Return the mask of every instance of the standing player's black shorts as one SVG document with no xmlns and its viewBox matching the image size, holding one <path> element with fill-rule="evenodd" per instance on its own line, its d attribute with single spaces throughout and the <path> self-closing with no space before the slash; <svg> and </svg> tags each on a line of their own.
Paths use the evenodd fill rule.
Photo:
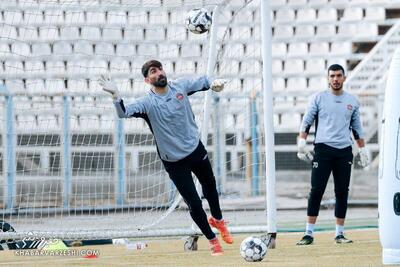
<svg viewBox="0 0 400 267">
<path fill-rule="evenodd" d="M 338 149 L 321 143 L 319 144 L 315 144 L 314 150 L 315 154 L 312 163 L 311 186 L 311 190 L 308 201 L 308 205 L 307 216 L 318 216 L 320 207 L 321 200 L 327 185 L 327 183 L 331 173 L 333 174 L 336 201 L 335 208 L 335 217 L 340 218 L 345 218 L 347 209 L 349 185 L 353 160 L 352 147 L 350 146 L 342 149 Z"/>
</svg>

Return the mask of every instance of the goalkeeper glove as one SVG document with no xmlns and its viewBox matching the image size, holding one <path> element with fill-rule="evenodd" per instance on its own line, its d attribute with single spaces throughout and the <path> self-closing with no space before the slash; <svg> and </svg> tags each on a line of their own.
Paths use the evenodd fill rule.
<svg viewBox="0 0 400 267">
<path fill-rule="evenodd" d="M 211 84 L 210 88 L 214 91 L 217 92 L 219 92 L 223 90 L 225 85 L 227 82 L 227 80 L 223 79 L 215 79 Z"/>
<path fill-rule="evenodd" d="M 369 153 L 366 147 L 360 147 L 358 151 L 359 161 L 357 162 L 359 166 L 363 168 L 367 167 L 370 163 Z"/>
<path fill-rule="evenodd" d="M 98 81 L 101 87 L 103 87 L 103 91 L 104 91 L 111 94 L 113 99 L 113 100 L 117 100 L 119 98 L 119 94 L 117 86 L 114 81 L 113 81 L 109 75 L 101 75 Z"/>
<path fill-rule="evenodd" d="M 303 138 L 299 138 L 297 143 L 298 149 L 297 157 L 301 160 L 306 162 L 308 163 L 312 162 L 313 158 L 313 153 L 307 149 L 306 144 L 306 140 Z"/>
</svg>

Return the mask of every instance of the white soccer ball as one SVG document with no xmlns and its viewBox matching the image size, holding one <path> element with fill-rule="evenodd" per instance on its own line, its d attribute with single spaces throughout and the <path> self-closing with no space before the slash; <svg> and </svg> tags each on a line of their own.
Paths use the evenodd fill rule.
<svg viewBox="0 0 400 267">
<path fill-rule="evenodd" d="M 186 18 L 186 25 L 187 29 L 193 33 L 197 34 L 201 34 L 206 32 L 211 28 L 212 20 L 211 16 L 205 8 L 196 8 L 189 11 Z"/>
<path fill-rule="evenodd" d="M 251 262 L 255 262 L 263 260 L 267 253 L 267 245 L 258 237 L 250 236 L 243 240 L 240 247 L 240 253 L 241 255 L 246 261 Z"/>
</svg>

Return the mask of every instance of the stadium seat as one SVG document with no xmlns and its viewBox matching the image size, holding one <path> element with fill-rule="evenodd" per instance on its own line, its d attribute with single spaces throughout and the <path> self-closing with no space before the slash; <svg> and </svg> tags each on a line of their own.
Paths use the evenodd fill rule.
<svg viewBox="0 0 400 267">
<path fill-rule="evenodd" d="M 60 28 L 60 38 L 64 40 L 78 40 L 80 39 L 79 32 L 79 28 L 75 26 L 63 26 L 61 27 Z"/>
<path fill-rule="evenodd" d="M 225 58 L 239 58 L 244 56 L 244 47 L 242 43 L 228 43 L 224 45 L 223 49 L 224 49 L 223 53 Z M 247 50 L 246 51 L 250 52 L 252 51 L 247 51 L 252 49 L 246 45 L 246 48 L 250 48 Z"/>
<path fill-rule="evenodd" d="M 58 41 L 53 44 L 53 54 L 58 55 L 70 55 L 73 53 L 72 49 L 72 45 L 69 43 L 65 41 Z"/>
<path fill-rule="evenodd" d="M 246 57 L 249 58 L 260 58 L 261 56 L 261 47 L 259 43 L 254 43 L 250 42 L 246 44 L 246 48 L 245 49 L 246 53 Z"/>
<path fill-rule="evenodd" d="M 34 60 L 32 61 L 26 61 L 25 64 L 25 72 L 29 74 L 37 75 L 44 74 L 45 72 L 45 70 L 43 62 L 38 60 Z"/>
<path fill-rule="evenodd" d="M 44 23 L 44 15 L 42 10 L 38 9 L 30 9 L 25 11 L 24 12 L 24 24 L 27 25 L 40 25 Z"/>
<path fill-rule="evenodd" d="M 171 0 L 167 1 L 165 1 L 164 0 L 163 5 L 168 8 L 174 7 L 178 7 L 182 6 L 184 1 L 182 0 Z"/>
<path fill-rule="evenodd" d="M 312 91 L 319 91 L 326 90 L 328 87 L 328 81 L 326 76 L 318 76 L 314 77 L 310 77 L 309 82 L 308 89 Z"/>
<path fill-rule="evenodd" d="M 308 51 L 308 47 L 307 43 L 290 43 L 288 47 L 288 51 L 287 55 L 290 56 L 303 56 L 307 55 Z"/>
<path fill-rule="evenodd" d="M 298 9 L 297 11 L 296 18 L 296 22 L 300 23 L 311 22 L 315 21 L 317 17 L 316 14 L 316 10 L 311 8 L 306 8 L 302 9 Z"/>
<path fill-rule="evenodd" d="M 273 91 L 276 92 L 284 91 L 286 87 L 285 84 L 285 79 L 280 77 L 275 77 L 277 78 L 273 78 L 272 84 L 273 88 Z"/>
<path fill-rule="evenodd" d="M 79 128 L 79 123 L 77 115 L 75 115 L 71 114 L 70 117 L 69 121 L 70 130 L 75 132 L 75 131 L 79 130 L 80 126 Z"/>
<path fill-rule="evenodd" d="M 334 55 L 348 55 L 352 53 L 352 43 L 350 42 L 335 42 L 331 44 L 331 54 Z"/>
<path fill-rule="evenodd" d="M 70 92 L 86 92 L 88 89 L 88 85 L 86 80 L 84 79 L 77 79 L 79 80 L 72 79 L 68 79 L 67 84 L 67 90 Z"/>
<path fill-rule="evenodd" d="M 349 7 L 344 10 L 343 16 L 341 19 L 341 21 L 351 22 L 356 21 L 361 21 L 363 18 L 363 9 L 360 7 Z"/>
<path fill-rule="evenodd" d="M 88 69 L 88 65 L 87 61 L 81 60 L 72 60 L 67 62 L 67 72 L 70 74 L 77 74 L 86 73 Z"/>
<path fill-rule="evenodd" d="M 13 42 L 11 45 L 11 52 L 15 55 L 19 56 L 28 57 L 31 55 L 31 48 L 28 43 L 22 42 Z"/>
<path fill-rule="evenodd" d="M 81 38 L 85 40 L 92 40 L 96 41 L 101 39 L 101 31 L 99 27 L 93 26 L 85 26 L 81 27 Z"/>
<path fill-rule="evenodd" d="M 179 56 L 179 49 L 177 44 L 167 43 L 160 43 L 158 46 L 159 56 L 162 58 L 175 58 Z"/>
<path fill-rule="evenodd" d="M 179 75 L 191 75 L 196 72 L 195 67 L 194 61 L 186 60 L 178 60 L 175 65 L 175 73 L 177 73 Z"/>
<path fill-rule="evenodd" d="M 275 58 L 272 62 L 272 73 L 275 74 L 282 74 L 283 68 L 283 64 L 281 60 L 277 60 Z"/>
<path fill-rule="evenodd" d="M 116 120 L 115 116 L 108 114 L 103 114 L 105 115 L 101 115 L 100 120 L 100 129 L 102 130 L 109 131 L 113 131 L 114 127 L 115 129 L 115 124 Z"/>
<path fill-rule="evenodd" d="M 79 117 L 79 122 L 80 130 L 98 130 L 100 126 L 100 123 L 98 115 L 92 114 L 81 114 Z"/>
<path fill-rule="evenodd" d="M 132 91 L 131 84 L 131 80 L 129 79 L 114 79 L 116 84 L 117 84 L 119 90 L 122 96 L 123 95 L 131 95 Z M 118 60 L 115 62 L 118 63 Z M 129 65 L 129 62 L 128 63 Z M 110 68 L 111 70 L 111 67 Z"/>
<path fill-rule="evenodd" d="M 35 115 L 31 115 L 25 114 L 27 115 L 17 115 L 16 126 L 17 131 L 32 131 L 32 130 L 37 128 L 37 124 L 36 117 Z"/>
<path fill-rule="evenodd" d="M 309 54 L 312 55 L 325 55 L 329 53 L 329 43 L 325 42 L 317 42 L 315 43 L 311 43 L 310 45 Z"/>
<path fill-rule="evenodd" d="M 13 60 L 8 60 L 4 62 L 4 69 L 5 73 L 10 74 L 22 74 L 24 71 L 23 63 L 21 61 Z"/>
<path fill-rule="evenodd" d="M 201 55 L 201 50 L 199 45 L 197 44 L 182 44 L 181 49 L 181 56 L 182 58 L 189 57 L 200 57 Z"/>
<path fill-rule="evenodd" d="M 114 28 L 109 27 L 107 28 L 103 28 L 102 35 L 103 40 L 108 41 L 120 41 L 122 38 L 122 29 L 118 27 L 112 27 Z"/>
<path fill-rule="evenodd" d="M 218 71 L 219 69 L 219 75 L 235 75 L 239 73 L 239 62 L 236 60 L 231 59 L 227 59 L 222 61 L 219 63 Z"/>
<path fill-rule="evenodd" d="M 65 13 L 65 23 L 68 24 L 84 24 L 85 22 L 85 16 L 83 11 L 75 10 L 66 10 Z"/>
<path fill-rule="evenodd" d="M 85 71 L 88 72 L 90 74 L 98 75 L 103 74 L 108 72 L 108 64 L 106 60 L 98 58 L 88 61 L 88 65 L 87 63 L 88 69 Z"/>
<path fill-rule="evenodd" d="M 243 75 L 249 74 L 252 75 L 259 74 L 261 71 L 261 65 L 259 60 L 245 60 L 247 61 L 242 61 L 240 64 L 240 74 Z"/>
<path fill-rule="evenodd" d="M 367 7 L 365 10 L 365 20 L 370 21 L 381 21 L 385 19 L 386 17 L 386 11 L 384 7 L 374 6 L 372 7 Z"/>
<path fill-rule="evenodd" d="M 303 6 L 307 5 L 307 0 L 288 0 L 288 5 L 291 6 Z"/>
<path fill-rule="evenodd" d="M 41 43 L 33 43 L 31 47 L 32 51 L 32 56 L 36 57 L 45 56 L 49 56 L 52 54 L 50 44 L 48 43 L 44 43 L 45 42 Z"/>
<path fill-rule="evenodd" d="M 343 37 L 354 37 L 357 33 L 357 25 L 355 24 L 341 24 L 343 25 L 339 25 L 338 32 L 338 36 Z"/>
<path fill-rule="evenodd" d="M 73 45 L 75 55 L 76 53 L 79 57 L 79 55 L 93 55 L 93 44 L 88 41 L 84 40 L 79 40 L 81 41 L 76 41 Z"/>
<path fill-rule="evenodd" d="M 287 85 L 286 90 L 290 91 L 301 92 L 307 89 L 307 81 L 305 77 L 289 77 L 287 81 Z"/>
<path fill-rule="evenodd" d="M 24 41 L 38 41 L 39 36 L 37 27 L 28 26 L 26 27 L 19 27 L 18 31 L 19 33 L 19 40 Z"/>
<path fill-rule="evenodd" d="M 168 16 L 169 16 L 167 11 L 154 10 L 150 10 L 149 15 L 149 23 L 153 25 L 155 24 L 159 24 L 163 25 L 168 24 Z"/>
<path fill-rule="evenodd" d="M 148 15 L 146 11 L 142 11 L 138 10 L 139 11 L 130 11 L 128 14 L 128 24 L 135 24 L 146 25 L 148 22 Z"/>
<path fill-rule="evenodd" d="M 244 92 L 248 92 L 249 93 L 253 91 L 254 90 L 258 91 L 257 92 L 261 91 L 262 87 L 263 87 L 262 80 L 263 79 L 255 78 L 245 78 L 243 82 L 243 86 Z"/>
<path fill-rule="evenodd" d="M 116 46 L 116 55 L 122 57 L 131 57 L 135 55 L 136 53 L 136 48 L 134 45 L 126 43 L 118 43 Z"/>
<path fill-rule="evenodd" d="M 25 92 L 25 85 L 23 80 L 19 79 L 7 79 L 6 78 L 5 83 L 6 88 L 14 93 L 21 92 Z"/>
<path fill-rule="evenodd" d="M 7 40 L 8 39 L 16 39 L 18 38 L 17 31 L 16 27 L 5 24 L 2 24 L 0 27 L 0 38 L 3 39 L 3 38 Z"/>
<path fill-rule="evenodd" d="M 358 37 L 362 37 L 369 38 L 374 37 L 378 35 L 378 25 L 375 23 L 360 23 L 356 25 L 356 36 Z"/>
<path fill-rule="evenodd" d="M 153 57 L 157 55 L 157 48 L 155 44 L 141 44 L 137 46 L 139 47 L 138 48 L 137 53 L 138 54 L 142 56 L 151 56 Z"/>
<path fill-rule="evenodd" d="M 117 58 L 119 59 L 115 59 L 110 62 L 110 72 L 113 74 L 120 74 L 129 75 L 130 73 L 130 65 L 128 61 L 123 59 Z"/>
<path fill-rule="evenodd" d="M 275 1 L 271 1 L 270 5 L 272 6 L 270 7 L 282 7 L 286 5 L 286 0 L 273 0 Z"/>
<path fill-rule="evenodd" d="M 6 43 L 0 43 L 0 55 L 1 57 L 9 55 L 11 53 L 10 44 Z M 28 44 L 28 49 L 30 48 Z M 30 53 L 30 50 L 27 51 Z M 0 65 L 2 65 L 1 63 Z"/>
<path fill-rule="evenodd" d="M 57 119 L 57 116 L 52 114 L 39 114 L 37 117 L 37 121 L 39 130 L 45 132 L 51 130 L 59 130 L 60 128 L 59 123 Z"/>
<path fill-rule="evenodd" d="M 281 38 L 291 38 L 293 35 L 293 28 L 292 26 L 284 25 L 279 25 L 275 27 L 274 28 L 274 32 L 273 34 L 274 38 L 280 39 Z"/>
<path fill-rule="evenodd" d="M 241 40 L 246 41 L 250 39 L 251 39 L 251 28 L 248 26 L 239 26 L 231 28 L 231 36 L 232 40 Z"/>
<path fill-rule="evenodd" d="M 17 25 L 23 22 L 23 15 L 21 11 L 17 10 L 9 10 L 5 9 L 3 13 L 3 21 L 5 25 Z"/>
<path fill-rule="evenodd" d="M 287 47 L 286 43 L 272 43 L 272 56 L 285 56 L 287 53 Z"/>
<path fill-rule="evenodd" d="M 59 60 L 54 60 L 56 61 L 50 60 L 52 61 L 46 61 L 46 73 L 51 74 L 62 75 L 65 71 L 65 64 L 64 62 Z"/>
<path fill-rule="evenodd" d="M 148 41 L 161 41 L 165 39 L 165 29 L 162 27 L 150 27 L 146 29 L 145 28 L 144 34 L 145 32 L 145 40 Z"/>
<path fill-rule="evenodd" d="M 281 116 L 281 121 L 280 128 L 293 131 L 299 130 L 298 129 L 301 123 L 301 118 L 300 114 L 296 113 L 292 113 L 286 112 L 288 113 L 283 113 Z"/>
<path fill-rule="evenodd" d="M 45 81 L 45 87 L 48 93 L 60 93 L 65 91 L 65 84 L 64 80 L 60 79 L 48 79 L 46 80 Z"/>
<path fill-rule="evenodd" d="M 144 37 L 144 32 L 143 28 L 137 27 L 134 28 L 124 29 L 124 40 L 129 41 L 143 41 Z"/>
<path fill-rule="evenodd" d="M 127 22 L 127 13 L 124 11 L 107 11 L 107 23 L 113 25 L 113 24 L 118 25 L 125 25 Z"/>
<path fill-rule="evenodd" d="M 325 37 L 329 38 L 336 35 L 336 26 L 332 24 L 321 24 L 323 25 L 318 25 L 317 28 L 316 35 L 319 37 Z"/>
<path fill-rule="evenodd" d="M 86 23 L 89 24 L 101 25 L 106 23 L 106 16 L 105 12 L 99 11 L 100 12 L 94 11 L 87 11 L 86 14 Z"/>
<path fill-rule="evenodd" d="M 338 16 L 337 14 L 337 10 L 334 8 L 329 7 L 327 8 L 323 8 L 318 10 L 318 12 L 317 21 L 322 22 L 333 22 L 337 21 Z"/>
<path fill-rule="evenodd" d="M 44 80 L 40 79 L 27 79 L 25 83 L 26 85 L 26 90 L 28 93 L 29 94 L 45 94 L 46 92 L 46 90 Z"/>
<path fill-rule="evenodd" d="M 233 23 L 242 24 L 246 24 L 252 21 L 253 19 L 253 15 L 251 11 L 249 10 L 242 10 L 237 13 L 238 14 L 234 17 L 233 22 Z"/>
<path fill-rule="evenodd" d="M 279 9 L 276 11 L 276 15 L 275 20 L 277 24 L 282 23 L 289 23 L 294 21 L 295 19 L 295 13 L 293 9 Z"/>
<path fill-rule="evenodd" d="M 299 25 L 301 26 L 296 26 L 295 31 L 295 36 L 301 38 L 305 38 L 314 37 L 315 35 L 315 27 L 312 25 Z"/>
<path fill-rule="evenodd" d="M 55 9 L 57 10 L 44 10 L 44 23 L 47 24 L 63 24 L 64 22 L 64 12 L 63 10 L 59 10 Z"/>
<path fill-rule="evenodd" d="M 322 74 L 326 72 L 325 60 L 321 58 L 312 58 L 305 61 L 305 71 L 307 74 L 311 74 L 315 75 L 316 74 Z"/>
<path fill-rule="evenodd" d="M 334 64 L 338 64 L 342 66 L 345 70 L 346 73 L 347 71 L 347 60 L 344 58 L 338 57 L 334 57 L 336 58 L 332 58 L 328 59 L 327 63 L 327 67 L 328 67 Z"/>
<path fill-rule="evenodd" d="M 110 43 L 102 42 L 101 43 L 97 43 L 94 50 L 95 55 L 101 55 L 110 56 L 114 55 L 114 45 Z"/>
<path fill-rule="evenodd" d="M 284 72 L 287 74 L 298 74 L 303 72 L 304 70 L 304 64 L 302 59 L 289 59 L 285 61 Z"/>
</svg>

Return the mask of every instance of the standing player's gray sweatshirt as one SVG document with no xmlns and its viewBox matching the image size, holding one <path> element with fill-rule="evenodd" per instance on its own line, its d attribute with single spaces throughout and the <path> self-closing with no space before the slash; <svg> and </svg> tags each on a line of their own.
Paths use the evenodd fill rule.
<svg viewBox="0 0 400 267">
<path fill-rule="evenodd" d="M 314 143 L 322 143 L 340 149 L 347 147 L 352 145 L 351 132 L 353 132 L 354 138 L 357 139 L 363 138 L 363 132 L 360 120 L 359 107 L 359 103 L 356 97 L 346 92 L 338 96 L 333 94 L 329 90 L 314 94 L 310 102 L 299 131 L 309 133 L 310 128 L 315 119 L 316 122 L 316 135 Z"/>
<path fill-rule="evenodd" d="M 199 143 L 200 138 L 198 130 L 191 107 L 188 96 L 198 91 L 204 91 L 210 89 L 210 80 L 205 76 L 191 79 L 179 79 L 168 82 L 167 89 L 167 93 L 163 95 L 157 94 L 150 90 L 148 94 L 139 98 L 133 103 L 125 106 L 122 99 L 119 99 L 114 102 L 119 118 L 138 117 L 145 119 L 154 135 L 159 154 L 162 160 L 173 162 L 183 159 L 195 150 Z"/>
</svg>

